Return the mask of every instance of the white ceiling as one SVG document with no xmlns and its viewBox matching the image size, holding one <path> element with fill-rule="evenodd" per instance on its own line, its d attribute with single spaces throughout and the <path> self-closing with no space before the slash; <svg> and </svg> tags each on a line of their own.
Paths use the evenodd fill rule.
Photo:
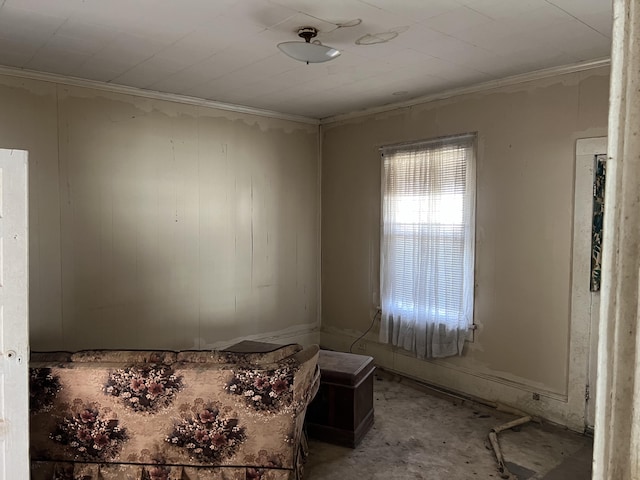
<svg viewBox="0 0 640 480">
<path fill-rule="evenodd" d="M 545 68 L 602 58 L 609 56 L 612 21 L 611 0 L 0 0 L 0 61 L 2 65 L 83 78 L 317 118 L 336 115 Z M 321 42 L 341 50 L 343 55 L 328 63 L 307 65 L 288 58 L 275 47 L 279 42 L 299 40 L 296 33 L 300 26 L 318 27 Z M 397 38 L 376 45 L 356 45 L 355 40 L 367 34 L 379 34 L 398 31 Z M 338 28 L 338 24 L 361 19 L 358 26 Z"/>
</svg>

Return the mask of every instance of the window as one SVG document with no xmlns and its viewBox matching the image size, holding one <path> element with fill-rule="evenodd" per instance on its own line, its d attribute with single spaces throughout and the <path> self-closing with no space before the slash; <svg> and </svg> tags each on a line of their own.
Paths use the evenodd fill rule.
<svg viewBox="0 0 640 480">
<path fill-rule="evenodd" d="M 420 358 L 444 357 L 461 353 L 467 333 L 473 322 L 475 199 L 475 135 L 464 135 L 426 142 L 382 148 L 382 221 L 381 244 L 381 285 L 382 321 L 380 340 L 412 351 Z"/>
</svg>

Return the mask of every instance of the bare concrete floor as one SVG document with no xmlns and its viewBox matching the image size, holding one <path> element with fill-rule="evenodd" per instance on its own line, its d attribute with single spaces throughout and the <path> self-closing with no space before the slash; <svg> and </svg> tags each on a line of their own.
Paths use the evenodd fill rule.
<svg viewBox="0 0 640 480">
<path fill-rule="evenodd" d="M 375 425 L 355 450 L 313 440 L 309 441 L 309 455 L 305 469 L 305 480 L 361 480 L 378 479 L 417 480 L 421 479 L 438 480 L 500 479 L 495 458 L 486 438 L 491 428 L 513 420 L 516 416 L 470 402 L 428 393 L 425 389 L 415 388 L 411 382 L 385 374 L 377 375 L 374 384 Z M 503 452 L 511 470 L 521 480 L 590 480 L 592 439 L 552 426 L 531 423 L 521 426 L 519 431 L 507 431 L 499 434 Z"/>
</svg>

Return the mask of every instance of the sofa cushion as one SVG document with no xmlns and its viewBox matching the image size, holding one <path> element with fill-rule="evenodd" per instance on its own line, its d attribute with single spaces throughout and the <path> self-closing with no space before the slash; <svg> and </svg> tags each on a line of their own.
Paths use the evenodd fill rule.
<svg viewBox="0 0 640 480">
<path fill-rule="evenodd" d="M 71 354 L 71 362 L 83 363 L 87 362 L 94 363 L 152 363 L 170 365 L 176 361 L 177 353 L 172 351 L 131 350 L 86 350 Z"/>
</svg>

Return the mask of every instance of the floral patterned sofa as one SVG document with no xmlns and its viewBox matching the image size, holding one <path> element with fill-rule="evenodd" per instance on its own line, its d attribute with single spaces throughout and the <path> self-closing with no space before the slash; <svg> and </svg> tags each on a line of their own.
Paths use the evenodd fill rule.
<svg viewBox="0 0 640 480">
<path fill-rule="evenodd" d="M 30 366 L 31 480 L 296 480 L 302 478 L 303 436 L 302 430 L 306 408 L 319 388 L 318 346 L 287 345 L 266 353 L 233 353 L 221 351 L 156 352 L 152 351 L 86 351 L 75 353 L 32 353 Z"/>
</svg>

